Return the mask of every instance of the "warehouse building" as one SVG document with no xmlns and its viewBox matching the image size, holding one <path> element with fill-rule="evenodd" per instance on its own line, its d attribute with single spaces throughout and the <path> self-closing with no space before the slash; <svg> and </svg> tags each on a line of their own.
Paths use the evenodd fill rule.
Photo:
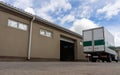
<svg viewBox="0 0 120 75">
<path fill-rule="evenodd" d="M 51 60 L 69 61 L 82 60 L 86 60 L 85 56 L 83 52 L 82 41 L 82 36 L 69 30 L 52 23 L 40 18 L 41 17 L 35 16 L 24 11 L 7 4 L 0 2 L 0 59 L 22 59 L 27 60 L 25 59 L 32 60 Z"/>
</svg>

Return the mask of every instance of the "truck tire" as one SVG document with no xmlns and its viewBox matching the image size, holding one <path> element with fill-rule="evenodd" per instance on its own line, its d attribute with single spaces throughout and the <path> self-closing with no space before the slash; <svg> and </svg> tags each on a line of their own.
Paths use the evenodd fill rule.
<svg viewBox="0 0 120 75">
<path fill-rule="evenodd" d="M 112 60 L 113 59 L 109 58 L 108 57 L 107 62 L 112 62 Z"/>
<path fill-rule="evenodd" d="M 118 62 L 118 60 L 114 60 L 116 61 L 117 64 Z"/>
<path fill-rule="evenodd" d="M 102 60 L 103 63 L 105 60 Z"/>
</svg>

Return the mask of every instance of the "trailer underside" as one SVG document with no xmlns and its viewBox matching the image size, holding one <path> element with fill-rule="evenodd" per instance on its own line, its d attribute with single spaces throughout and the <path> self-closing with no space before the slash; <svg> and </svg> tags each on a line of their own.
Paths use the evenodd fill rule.
<svg viewBox="0 0 120 75">
<path fill-rule="evenodd" d="M 117 62 L 116 58 L 115 60 L 115 55 L 110 54 L 105 52 L 89 52 L 85 54 L 90 54 L 86 57 L 88 57 L 89 61 L 93 62 L 100 61 L 104 62 L 104 61 L 108 62 L 115 61 Z"/>
</svg>

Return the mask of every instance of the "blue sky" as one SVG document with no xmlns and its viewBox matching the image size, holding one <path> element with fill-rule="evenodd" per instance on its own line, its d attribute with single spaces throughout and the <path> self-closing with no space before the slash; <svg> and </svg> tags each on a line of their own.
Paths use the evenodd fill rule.
<svg viewBox="0 0 120 75">
<path fill-rule="evenodd" d="M 37 15 L 49 21 L 54 23 L 71 30 L 80 34 L 81 34 L 82 30 L 96 27 L 103 26 L 111 32 L 115 37 L 115 42 L 116 46 L 120 46 L 120 38 L 119 40 L 120 34 L 120 0 L 0 0 L 19 8 L 25 10 L 27 12 L 31 13 L 35 15 Z"/>
</svg>

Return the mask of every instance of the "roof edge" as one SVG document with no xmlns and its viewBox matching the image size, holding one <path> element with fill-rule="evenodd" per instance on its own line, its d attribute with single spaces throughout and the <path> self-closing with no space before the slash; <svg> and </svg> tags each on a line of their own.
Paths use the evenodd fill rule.
<svg viewBox="0 0 120 75">
<path fill-rule="evenodd" d="M 29 18 L 33 18 L 35 16 L 37 21 L 43 22 L 44 23 L 50 26 L 63 31 L 68 33 L 72 35 L 74 35 L 81 38 L 82 40 L 82 36 L 81 35 L 66 28 L 62 27 L 58 25 L 48 21 L 36 15 L 32 15 L 31 13 L 26 12 L 23 10 L 13 6 L 4 2 L 0 1 L 0 6 L 10 10 L 17 13 L 27 17 Z"/>
</svg>

